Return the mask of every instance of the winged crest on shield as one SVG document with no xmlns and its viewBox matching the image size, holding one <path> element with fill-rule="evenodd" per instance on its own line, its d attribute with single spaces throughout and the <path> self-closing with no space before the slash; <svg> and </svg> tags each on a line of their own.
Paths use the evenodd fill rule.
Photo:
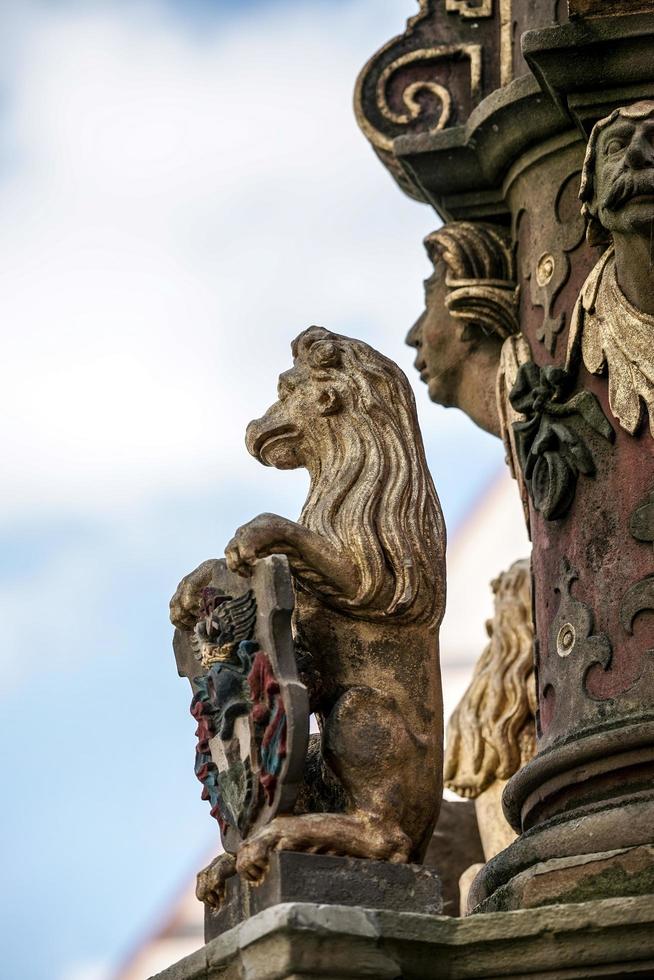
<svg viewBox="0 0 654 980">
<path fill-rule="evenodd" d="M 222 560 L 213 564 L 210 584 L 203 589 L 201 614 L 193 630 L 176 630 L 174 644 L 179 672 L 189 678 L 194 692 L 190 710 L 197 722 L 195 772 L 203 787 L 203 797 L 211 803 L 211 813 L 219 823 L 225 850 L 234 851 L 240 842 L 279 813 L 290 812 L 295 801 L 307 751 L 309 724 L 308 694 L 297 675 L 291 625 L 294 596 L 287 559 L 276 554 L 259 562 L 249 582 L 230 572 Z"/>
</svg>

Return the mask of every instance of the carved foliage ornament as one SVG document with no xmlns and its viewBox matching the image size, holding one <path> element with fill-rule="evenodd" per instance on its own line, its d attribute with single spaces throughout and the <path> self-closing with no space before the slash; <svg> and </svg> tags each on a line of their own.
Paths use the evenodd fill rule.
<svg viewBox="0 0 654 980">
<path fill-rule="evenodd" d="M 537 337 L 551 354 L 555 353 L 558 337 L 566 325 L 566 314 L 562 311 L 554 312 L 555 303 L 569 278 L 571 267 L 570 254 L 576 250 L 584 240 L 585 224 L 583 217 L 578 212 L 571 221 L 566 203 L 575 195 L 579 179 L 579 171 L 567 175 L 567 157 L 562 160 L 562 170 L 566 166 L 566 176 L 561 179 L 552 206 L 546 210 L 547 222 L 530 230 L 530 253 L 524 268 L 525 277 L 529 280 L 532 303 L 543 308 L 543 321 L 537 331 Z"/>
<path fill-rule="evenodd" d="M 593 714 L 596 709 L 592 707 L 593 700 L 586 687 L 586 679 L 591 668 L 598 666 L 607 671 L 612 661 L 612 648 L 609 639 L 603 634 L 595 634 L 594 614 L 589 606 L 572 595 L 572 587 L 580 576 L 565 557 L 561 563 L 559 579 L 553 590 L 560 595 L 559 607 L 550 629 L 548 654 L 539 661 L 539 681 L 541 689 L 541 697 L 545 703 L 541 711 L 541 720 L 546 734 L 555 716 L 557 720 L 556 731 L 578 722 L 579 702 L 575 695 L 580 688 L 585 694 L 588 714 Z M 574 717 L 566 718 L 572 711 L 576 713 Z"/>
<path fill-rule="evenodd" d="M 579 473 L 591 477 L 597 473 L 591 438 L 593 433 L 609 442 L 613 440 L 614 433 L 594 395 L 586 390 L 571 396 L 573 379 L 567 371 L 553 367 L 540 367 L 531 361 L 518 368 L 515 384 L 510 394 L 511 405 L 524 419 L 513 423 L 515 442 L 522 473 L 535 509 L 547 520 L 556 520 L 566 514 L 574 498 Z"/>
<path fill-rule="evenodd" d="M 654 149 L 651 142 L 654 129 L 654 100 L 647 100 L 617 109 L 593 127 L 586 151 L 579 194 L 582 213 L 588 221 L 587 237 L 590 243 L 611 245 L 588 276 L 575 308 L 568 350 L 567 365 L 575 369 L 580 356 L 590 373 L 607 375 L 610 408 L 624 430 L 634 435 L 640 426 L 645 409 L 649 415 L 650 432 L 654 437 L 654 356 L 651 349 L 654 323 L 650 302 L 652 283 L 652 230 L 654 219 L 652 192 L 654 185 Z M 629 300 L 621 287 L 625 274 L 630 279 Z"/>
<path fill-rule="evenodd" d="M 649 417 L 650 433 L 654 435 L 654 317 L 638 310 L 627 300 L 617 282 L 614 251 L 611 247 L 600 260 L 589 276 L 574 311 L 568 351 L 568 365 L 574 366 L 580 352 L 587 370 L 598 375 L 608 372 L 609 400 L 611 410 L 623 428 L 632 435 L 639 429 L 645 409 Z"/>
<path fill-rule="evenodd" d="M 633 634 L 634 621 L 641 612 L 648 611 L 654 611 L 654 575 L 649 575 L 637 582 L 628 589 L 623 598 L 620 611 L 622 626 L 629 635 Z M 654 491 L 650 491 L 646 499 L 640 502 L 633 512 L 630 522 L 630 531 L 633 538 L 638 541 L 650 544 L 654 543 Z"/>
</svg>

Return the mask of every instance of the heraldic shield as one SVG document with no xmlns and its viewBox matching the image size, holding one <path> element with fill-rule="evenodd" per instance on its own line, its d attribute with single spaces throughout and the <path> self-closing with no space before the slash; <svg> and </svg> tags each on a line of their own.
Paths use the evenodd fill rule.
<svg viewBox="0 0 654 980">
<path fill-rule="evenodd" d="M 248 580 L 229 572 L 223 559 L 214 561 L 210 584 L 203 590 L 201 616 L 193 631 L 175 630 L 174 647 L 179 674 L 189 678 L 194 692 L 190 710 L 197 722 L 196 775 L 203 785 L 202 797 L 211 803 L 211 813 L 219 823 L 224 850 L 234 852 L 245 838 L 269 822 L 276 814 L 292 812 L 306 759 L 309 730 L 309 709 L 307 689 L 298 679 L 291 626 L 294 596 L 287 558 L 277 554 L 259 561 Z"/>
</svg>

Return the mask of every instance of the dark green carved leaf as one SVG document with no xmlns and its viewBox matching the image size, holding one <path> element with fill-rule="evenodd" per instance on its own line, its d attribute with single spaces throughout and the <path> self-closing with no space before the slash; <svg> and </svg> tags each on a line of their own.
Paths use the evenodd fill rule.
<svg viewBox="0 0 654 980">
<path fill-rule="evenodd" d="M 534 469 L 531 483 L 534 505 L 539 512 L 548 520 L 553 520 L 567 512 L 574 495 L 574 478 L 571 468 L 561 455 L 553 452 L 547 452 L 543 455 L 538 457 Z"/>
<path fill-rule="evenodd" d="M 608 441 L 613 442 L 615 433 L 603 412 L 597 399 L 591 392 L 582 391 L 571 398 L 567 404 L 570 414 L 579 414 L 591 428 Z"/>
<path fill-rule="evenodd" d="M 564 369 L 550 367 L 540 368 L 532 362 L 520 366 L 510 398 L 513 408 L 526 418 L 513 424 L 520 465 L 535 508 L 549 521 L 565 516 L 574 498 L 579 473 L 592 478 L 597 472 L 592 446 L 588 442 L 586 429 L 612 442 L 614 433 L 593 393 L 582 391 L 564 401 L 572 386 L 572 378 Z"/>
</svg>

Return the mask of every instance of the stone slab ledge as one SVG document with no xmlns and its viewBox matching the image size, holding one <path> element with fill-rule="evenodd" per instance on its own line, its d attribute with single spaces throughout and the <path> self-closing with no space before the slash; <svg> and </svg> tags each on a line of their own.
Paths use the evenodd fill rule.
<svg viewBox="0 0 654 980">
<path fill-rule="evenodd" d="M 151 980 L 361 980 L 414 980 L 504 978 L 539 980 L 581 980 L 587 978 L 650 978 L 654 976 L 654 895 L 471 916 L 465 919 L 302 903 L 289 903 L 269 908 L 221 936 Z"/>
</svg>

